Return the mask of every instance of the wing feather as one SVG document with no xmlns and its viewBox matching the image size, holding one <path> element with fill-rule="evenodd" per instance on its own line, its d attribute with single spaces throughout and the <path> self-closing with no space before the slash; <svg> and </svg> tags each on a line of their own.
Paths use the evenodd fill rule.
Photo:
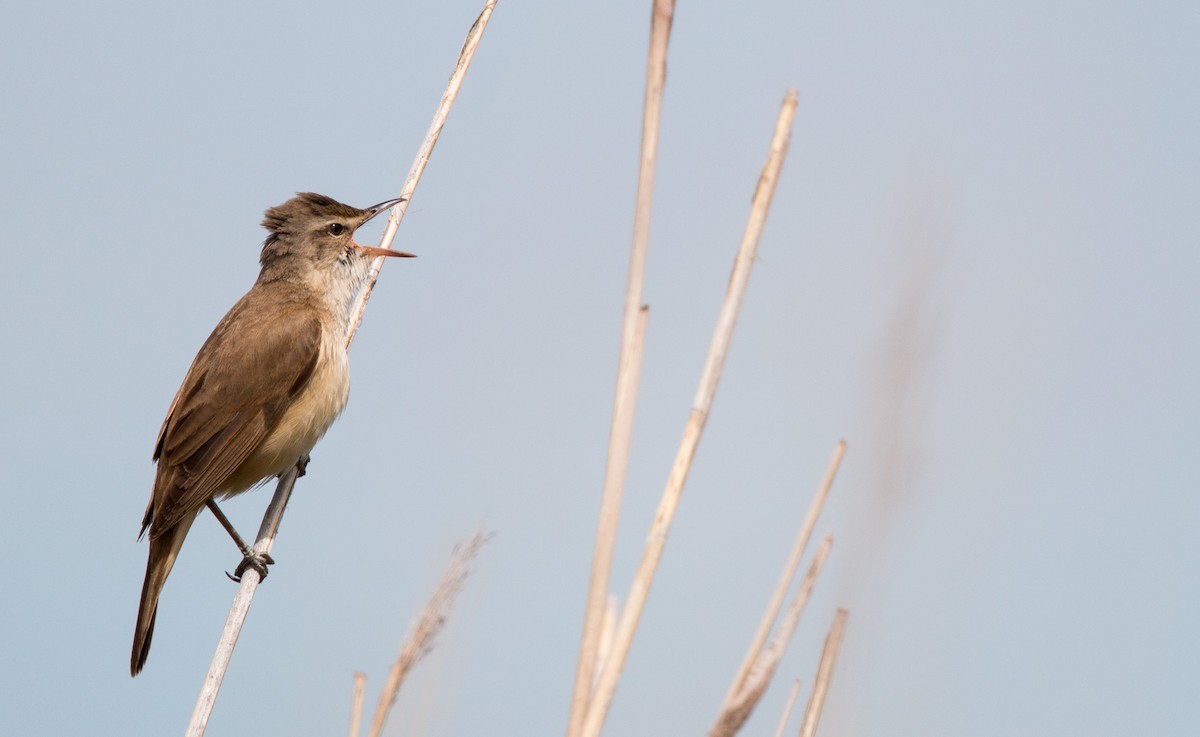
<svg viewBox="0 0 1200 737">
<path fill-rule="evenodd" d="M 275 427 L 294 397 L 306 388 L 320 359 L 322 327 L 306 304 L 287 301 L 285 292 L 260 286 L 252 303 L 249 294 L 235 305 L 214 330 L 197 355 L 165 418 L 154 452 L 158 467 L 153 494 L 142 528 L 149 527 L 152 538 L 169 529 L 189 513 L 200 508 L 218 491 Z"/>
</svg>

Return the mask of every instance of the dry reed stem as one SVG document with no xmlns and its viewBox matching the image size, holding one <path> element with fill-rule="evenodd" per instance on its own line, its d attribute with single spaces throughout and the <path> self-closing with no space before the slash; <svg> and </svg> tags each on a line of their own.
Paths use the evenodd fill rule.
<svg viewBox="0 0 1200 737">
<path fill-rule="evenodd" d="M 406 676 L 425 655 L 432 650 L 434 640 L 443 627 L 451 611 L 455 599 L 461 590 L 470 571 L 470 565 L 479 551 L 490 540 L 491 535 L 479 528 L 467 541 L 456 546 L 455 555 L 409 636 L 401 646 L 397 659 L 390 670 L 374 714 L 367 737 L 380 737 L 391 707 Z"/>
<path fill-rule="evenodd" d="M 622 346 L 605 478 L 593 557 L 593 561 L 576 674 L 576 680 L 568 729 L 577 731 L 581 726 L 600 658 L 598 651 L 601 645 L 613 554 L 629 457 L 638 386 L 640 381 L 648 308 L 644 306 L 637 309 L 633 344 L 627 349 Z M 599 614 L 594 610 L 598 604 L 600 608 Z"/>
<path fill-rule="evenodd" d="M 578 737 L 587 711 L 598 666 L 598 651 L 606 598 L 609 593 L 611 567 L 628 464 L 644 344 L 646 308 L 642 303 L 646 258 L 651 218 L 668 44 L 674 11 L 674 0 L 654 0 L 646 76 L 640 162 L 635 205 L 634 226 L 627 284 L 613 413 L 599 518 L 567 733 L 568 737 Z"/>
<path fill-rule="evenodd" d="M 814 737 L 834 667 L 843 637 L 848 614 L 847 610 L 839 608 L 826 640 L 819 664 L 811 695 L 805 711 L 799 737 Z"/>
<path fill-rule="evenodd" d="M 366 674 L 357 670 L 354 674 L 354 686 L 350 724 L 348 732 L 348 737 L 359 737 L 361 730 L 361 719 L 365 685 Z"/>
<path fill-rule="evenodd" d="M 784 730 L 789 719 L 796 699 L 801 686 L 801 679 L 795 679 L 779 721 L 775 732 L 774 737 L 782 737 Z"/>
<path fill-rule="evenodd" d="M 593 680 L 597 677 L 601 668 L 611 652 L 618 615 L 617 597 L 610 595 L 607 599 L 596 656 L 596 669 L 592 676 Z"/>
<path fill-rule="evenodd" d="M 251 602 L 261 579 L 255 570 L 248 568 L 243 574 L 224 627 L 220 636 L 186 730 L 185 737 L 200 737 L 204 733 L 218 693 Z M 279 524 L 298 475 L 299 468 L 295 466 L 281 475 L 276 491 L 264 515 L 253 549 L 258 555 L 266 555 L 270 553 Z"/>
<path fill-rule="evenodd" d="M 196 702 L 185 737 L 199 737 L 204 733 L 233 650 L 248 612 L 249 605 L 261 580 L 256 572 L 249 568 L 243 575 Z M 403 187 L 402 196 L 410 197 L 431 154 L 496 1 L 489 0 L 471 28 L 451 78 Z M 283 513 L 298 475 L 295 467 L 281 475 L 272 499 L 264 516 L 254 550 L 261 554 L 269 553 Z M 351 342 L 356 332 L 383 261 L 383 257 L 373 260 L 367 282 L 355 299 L 348 325 L 347 346 Z M 392 208 L 381 244 L 384 248 L 391 244 L 407 204 L 407 200 Z"/>
<path fill-rule="evenodd" d="M 846 450 L 846 442 L 839 439 L 829 462 L 785 566 L 745 658 L 725 698 L 726 703 L 731 702 L 742 689 L 751 668 L 759 657 L 777 617 L 823 507 Z"/>
<path fill-rule="evenodd" d="M 798 624 L 806 604 L 832 545 L 832 536 L 827 536 L 818 549 L 803 582 L 794 597 L 776 635 L 768 646 L 758 654 L 747 673 L 744 682 L 739 690 L 727 697 L 707 737 L 732 737 L 744 725 L 768 687 Z"/>
<path fill-rule="evenodd" d="M 709 351 L 689 417 L 636 573 L 625 602 L 614 640 L 613 652 L 604 665 L 595 685 L 580 737 L 598 737 L 604 722 L 643 610 L 689 470 L 713 401 L 736 321 L 779 174 L 786 154 L 797 101 L 795 89 L 790 89 L 785 97 L 777 120 L 769 154 L 755 189 L 750 215 L 735 262 Z"/>
<path fill-rule="evenodd" d="M 454 69 L 399 195 L 405 199 L 391 209 L 379 246 L 385 248 L 390 247 L 416 187 L 435 146 L 497 1 L 489 0 L 468 33 Z M 350 313 L 347 346 L 353 338 L 361 322 L 364 311 L 386 257 L 376 257 L 371 263 L 365 284 L 356 296 Z"/>
</svg>

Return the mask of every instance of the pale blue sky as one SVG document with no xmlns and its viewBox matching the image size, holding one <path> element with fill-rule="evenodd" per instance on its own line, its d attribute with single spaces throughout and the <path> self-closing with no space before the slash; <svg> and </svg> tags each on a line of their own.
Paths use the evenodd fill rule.
<svg viewBox="0 0 1200 737">
<path fill-rule="evenodd" d="M 624 592 L 679 439 L 780 99 L 791 84 L 801 91 L 795 134 L 719 395 L 607 726 L 609 737 L 704 733 L 739 662 L 835 440 L 851 444 L 821 530 L 838 541 L 777 681 L 744 734 L 770 734 L 793 677 L 808 682 L 836 606 L 852 611 L 822 735 L 1192 735 L 1197 721 L 1200 412 L 1197 287 L 1200 282 L 1200 5 L 1191 2 L 801 3 L 680 3 L 673 33 L 646 300 L 651 304 L 648 350 L 614 588 Z M 0 278 L 5 479 L 0 544 L 7 589 L 0 608 L 0 733 L 167 735 L 182 732 L 233 592 L 234 549 L 211 519 L 197 523 L 166 589 L 147 671 L 130 680 L 128 654 L 146 549 L 134 541 L 152 480 L 151 447 L 166 407 L 201 341 L 256 275 L 262 210 L 306 189 L 365 206 L 397 193 L 478 3 L 7 4 L 0 58 L 0 200 L 10 248 Z M 421 258 L 387 266 L 354 346 L 352 399 L 299 484 L 208 734 L 344 734 L 353 670 L 366 670 L 372 706 L 395 650 L 457 541 L 483 519 L 496 532 L 440 646 L 402 697 L 391 734 L 561 735 L 565 724 L 602 473 L 631 225 L 649 3 L 501 2 L 397 241 Z M 270 492 L 255 492 L 227 505 L 236 522 L 251 534 Z"/>
</svg>

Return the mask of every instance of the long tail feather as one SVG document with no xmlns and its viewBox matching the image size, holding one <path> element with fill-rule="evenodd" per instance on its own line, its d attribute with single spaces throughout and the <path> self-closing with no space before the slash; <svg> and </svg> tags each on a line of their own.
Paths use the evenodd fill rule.
<svg viewBox="0 0 1200 737">
<path fill-rule="evenodd" d="M 160 535 L 151 535 L 146 572 L 140 602 L 131 655 L 131 675 L 136 676 L 143 668 L 147 659 L 155 624 L 158 602 L 162 589 L 196 515 L 192 513 L 186 516 L 173 528 Z"/>
</svg>

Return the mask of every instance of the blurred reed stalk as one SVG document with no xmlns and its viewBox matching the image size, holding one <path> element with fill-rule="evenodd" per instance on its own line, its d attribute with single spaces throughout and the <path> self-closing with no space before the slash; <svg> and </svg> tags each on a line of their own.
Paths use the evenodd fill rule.
<svg viewBox="0 0 1200 737">
<path fill-rule="evenodd" d="M 782 737 L 783 732 L 790 717 L 793 707 L 801 686 L 801 680 L 795 679 L 782 713 L 773 737 Z"/>
<path fill-rule="evenodd" d="M 361 723 L 362 709 L 365 686 L 366 674 L 360 671 L 356 671 L 353 675 L 354 679 L 354 689 L 353 693 L 350 724 L 348 732 L 348 737 L 358 737 L 361 731 Z"/>
<path fill-rule="evenodd" d="M 823 707 L 825 698 L 844 634 L 844 631 L 849 614 L 847 610 L 839 608 L 827 637 L 819 663 L 811 694 L 804 714 L 799 737 L 814 737 Z"/>
<path fill-rule="evenodd" d="M 392 208 L 380 246 L 390 246 L 412 195 L 440 134 L 497 0 L 488 0 L 469 32 L 449 82 L 407 177 L 401 193 L 406 199 Z M 261 580 L 257 572 L 250 568 L 243 575 L 205 677 L 184 737 L 199 737 L 204 733 L 223 679 L 254 594 Z M 275 492 L 265 514 L 253 549 L 260 556 L 270 552 L 284 511 L 300 470 L 295 467 L 281 475 Z M 356 297 L 350 316 L 347 344 L 352 340 L 361 321 L 365 306 L 382 265 L 383 257 L 372 262 L 367 283 Z"/>
</svg>

